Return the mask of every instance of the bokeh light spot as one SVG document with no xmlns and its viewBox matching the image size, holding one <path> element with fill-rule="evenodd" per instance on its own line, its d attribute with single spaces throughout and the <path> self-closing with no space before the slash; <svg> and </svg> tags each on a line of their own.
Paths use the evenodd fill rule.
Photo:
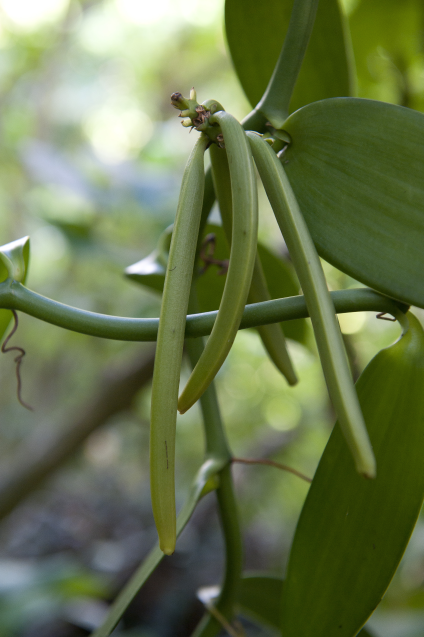
<svg viewBox="0 0 424 637">
<path fill-rule="evenodd" d="M 70 0 L 1 0 L 0 5 L 5 14 L 18 26 L 25 29 L 36 29 L 44 23 L 56 20 L 62 17 L 68 6 Z"/>
<path fill-rule="evenodd" d="M 144 0 L 116 0 L 116 4 L 119 12 L 125 19 L 136 24 L 143 25 L 148 25 L 153 24 L 164 18 L 168 11 L 170 4 L 169 0 L 154 0 L 153 2 Z"/>
</svg>

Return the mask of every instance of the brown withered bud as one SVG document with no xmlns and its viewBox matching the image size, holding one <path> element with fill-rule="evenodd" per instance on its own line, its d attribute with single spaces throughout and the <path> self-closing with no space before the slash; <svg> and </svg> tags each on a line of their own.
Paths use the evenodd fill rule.
<svg viewBox="0 0 424 637">
<path fill-rule="evenodd" d="M 171 103 L 173 107 L 178 109 L 180 110 L 184 110 L 189 108 L 189 104 L 187 99 L 183 97 L 181 93 L 177 92 L 176 92 L 171 95 Z"/>
<path fill-rule="evenodd" d="M 195 109 L 195 110 L 197 114 L 196 118 L 193 119 L 193 124 L 196 128 L 197 127 L 201 125 L 209 118 L 211 114 L 209 110 L 208 112 L 204 107 L 199 105 Z"/>
</svg>

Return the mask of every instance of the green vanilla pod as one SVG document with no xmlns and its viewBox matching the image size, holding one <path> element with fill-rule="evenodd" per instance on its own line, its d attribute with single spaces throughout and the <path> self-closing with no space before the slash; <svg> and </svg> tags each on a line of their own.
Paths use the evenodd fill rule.
<svg viewBox="0 0 424 637">
<path fill-rule="evenodd" d="M 232 200 L 230 175 L 226 151 L 213 144 L 210 148 L 210 155 L 214 187 L 220 210 L 222 222 L 229 246 L 231 246 L 232 236 Z M 287 348 L 283 330 L 280 324 L 272 324 L 265 326 L 259 326 L 257 330 L 269 356 L 279 370 L 285 377 L 289 385 L 294 385 L 298 382 Z M 250 290 L 247 300 L 249 304 L 271 300 L 270 295 L 260 259 L 257 252 L 254 266 Z"/>
<path fill-rule="evenodd" d="M 321 459 L 300 515 L 290 554 L 282 601 L 282 630 L 285 637 L 355 637 L 379 603 L 393 576 L 405 550 L 422 506 L 424 491 L 423 457 L 424 453 L 424 332 L 417 319 L 408 312 L 409 328 L 395 344 L 379 352 L 367 366 L 357 382 L 357 391 L 378 465 L 378 475 L 374 481 L 363 481 L 355 471 L 338 425 L 334 428 Z"/>
<path fill-rule="evenodd" d="M 250 141 L 253 154 L 264 187 L 285 240 L 301 285 L 312 323 L 323 370 L 330 396 L 342 430 L 354 458 L 357 471 L 366 477 L 373 479 L 376 475 L 376 465 L 374 455 L 353 383 L 334 307 L 328 290 L 320 261 L 299 207 L 281 163 L 270 146 L 258 134 L 250 132 L 246 134 Z"/>
<path fill-rule="evenodd" d="M 213 379 L 228 355 L 238 330 L 250 287 L 256 252 L 258 221 L 257 187 L 251 152 L 244 130 L 236 119 L 225 111 L 219 111 L 209 119 L 210 123 L 219 125 L 222 131 L 229 161 L 232 190 L 232 199 L 233 219 L 231 252 L 225 286 L 218 313 L 214 326 L 205 348 L 187 383 L 178 401 L 178 409 L 182 413 L 188 410 L 200 397 Z"/>
<path fill-rule="evenodd" d="M 281 324 L 272 324 L 265 326 L 260 326 L 256 327 L 266 351 L 277 368 L 285 377 L 289 385 L 294 386 L 298 381 L 292 362 L 290 358 Z M 251 304 L 271 300 L 265 276 L 260 259 L 257 253 L 254 267 L 251 286 L 248 298 L 248 303 Z"/>
<path fill-rule="evenodd" d="M 204 188 L 204 153 L 209 139 L 202 135 L 198 140 L 189 158 L 184 172 L 170 249 L 163 293 L 159 324 L 152 389 L 150 440 L 150 472 L 152 507 L 159 538 L 160 549 L 169 556 L 174 552 L 176 539 L 176 520 L 174 475 L 175 453 L 175 436 L 178 394 L 186 318 L 201 214 Z"/>
</svg>

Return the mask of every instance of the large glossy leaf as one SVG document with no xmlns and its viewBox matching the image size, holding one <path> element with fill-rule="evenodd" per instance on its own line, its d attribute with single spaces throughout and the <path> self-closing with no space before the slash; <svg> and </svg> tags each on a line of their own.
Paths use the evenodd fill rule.
<svg viewBox="0 0 424 637">
<path fill-rule="evenodd" d="M 424 307 L 424 278 L 422 274 L 424 263 L 424 115 L 408 109 L 379 102 L 350 98 L 342 98 L 318 102 L 303 108 L 289 117 L 284 127 L 290 133 L 293 141 L 284 154 L 282 161 L 320 255 L 340 269 L 360 281 L 377 290 L 402 301 Z"/>
<path fill-rule="evenodd" d="M 400 561 L 420 511 L 424 494 L 423 458 L 424 454 L 424 333 L 416 318 L 409 314 L 410 327 L 406 334 L 394 345 L 378 353 L 362 374 L 357 384 L 357 390 L 377 462 L 377 479 L 365 480 L 357 474 L 338 426 L 333 431 L 320 462 L 300 516 L 291 551 L 284 588 L 282 625 L 284 637 L 354 637 L 379 603 Z"/>
<path fill-rule="evenodd" d="M 131 279 L 156 291 L 162 292 L 172 229 L 172 226 L 165 231 L 160 240 L 157 249 L 144 259 L 126 269 L 125 274 Z M 262 244 L 258 244 L 258 250 L 271 296 L 272 299 L 297 295 L 299 291 L 299 286 L 291 265 L 276 255 Z M 225 283 L 225 274 L 220 274 L 222 267 L 216 264 L 204 269 L 205 264 L 203 260 L 199 259 L 198 268 L 205 271 L 197 279 L 197 288 L 199 307 L 201 312 L 218 310 Z M 204 236 L 215 235 L 213 258 L 217 261 L 223 263 L 229 258 L 228 246 L 222 226 L 207 224 Z M 307 333 L 307 326 L 305 320 L 298 320 L 285 323 L 284 332 L 287 337 L 302 343 L 306 343 Z"/>
<path fill-rule="evenodd" d="M 29 237 L 26 236 L 10 243 L 0 246 L 0 282 L 4 281 L 8 278 L 24 283 L 27 275 L 29 260 Z M 7 328 L 12 317 L 11 310 L 0 309 L 0 339 L 2 338 Z"/>
<path fill-rule="evenodd" d="M 229 49 L 239 79 L 249 101 L 254 106 L 259 102 L 266 88 L 280 53 L 289 22 L 293 1 L 288 0 L 226 0 L 225 9 L 225 25 Z M 314 28 L 294 92 L 290 106 L 291 111 L 311 102 L 331 97 L 351 95 L 352 90 L 352 63 L 349 44 L 345 36 L 344 20 L 337 0 L 320 0 Z"/>
</svg>

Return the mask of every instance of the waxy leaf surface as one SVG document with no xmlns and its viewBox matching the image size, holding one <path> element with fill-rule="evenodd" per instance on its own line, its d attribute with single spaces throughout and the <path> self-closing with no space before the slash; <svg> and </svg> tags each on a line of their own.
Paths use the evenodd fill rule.
<svg viewBox="0 0 424 637">
<path fill-rule="evenodd" d="M 294 140 L 283 154 L 282 161 L 318 251 L 321 256 L 343 271 L 374 289 L 404 302 L 424 307 L 424 158 L 424 115 L 406 108 L 369 100 L 350 98 L 340 98 L 318 102 L 301 109 L 289 117 L 284 126 Z"/>
<path fill-rule="evenodd" d="M 241 580 L 238 599 L 242 614 L 246 615 L 262 624 L 270 626 L 276 629 L 280 628 L 281 601 L 283 593 L 284 580 L 278 577 L 267 574 L 245 574 Z M 364 628 L 358 633 L 358 637 L 374 637 Z"/>
<path fill-rule="evenodd" d="M 238 601 L 243 612 L 262 623 L 269 625 L 275 628 L 279 628 L 280 622 L 280 614 L 281 600 L 284 581 L 280 578 L 266 574 L 259 575 L 245 575 L 241 580 Z"/>
<path fill-rule="evenodd" d="M 293 0 L 226 0 L 225 9 L 225 25 L 228 44 L 236 72 L 246 95 L 252 106 L 256 105 L 264 93 L 280 53 L 289 23 Z M 345 36 L 344 20 L 337 0 L 320 0 L 313 31 L 290 105 L 290 111 L 294 111 L 304 105 L 317 100 L 338 96 L 346 96 L 352 94 L 352 58 L 348 42 Z"/>
<path fill-rule="evenodd" d="M 282 625 L 284 637 L 355 637 L 382 598 L 400 561 L 420 511 L 424 494 L 424 474 L 423 470 L 424 444 L 424 333 L 416 318 L 409 314 L 410 327 L 406 334 L 392 346 L 378 353 L 366 368 L 357 383 L 358 394 L 377 462 L 377 479 L 366 480 L 357 474 L 337 424 L 334 429 L 321 459 L 299 519 L 291 551 L 284 587 Z"/>
</svg>

